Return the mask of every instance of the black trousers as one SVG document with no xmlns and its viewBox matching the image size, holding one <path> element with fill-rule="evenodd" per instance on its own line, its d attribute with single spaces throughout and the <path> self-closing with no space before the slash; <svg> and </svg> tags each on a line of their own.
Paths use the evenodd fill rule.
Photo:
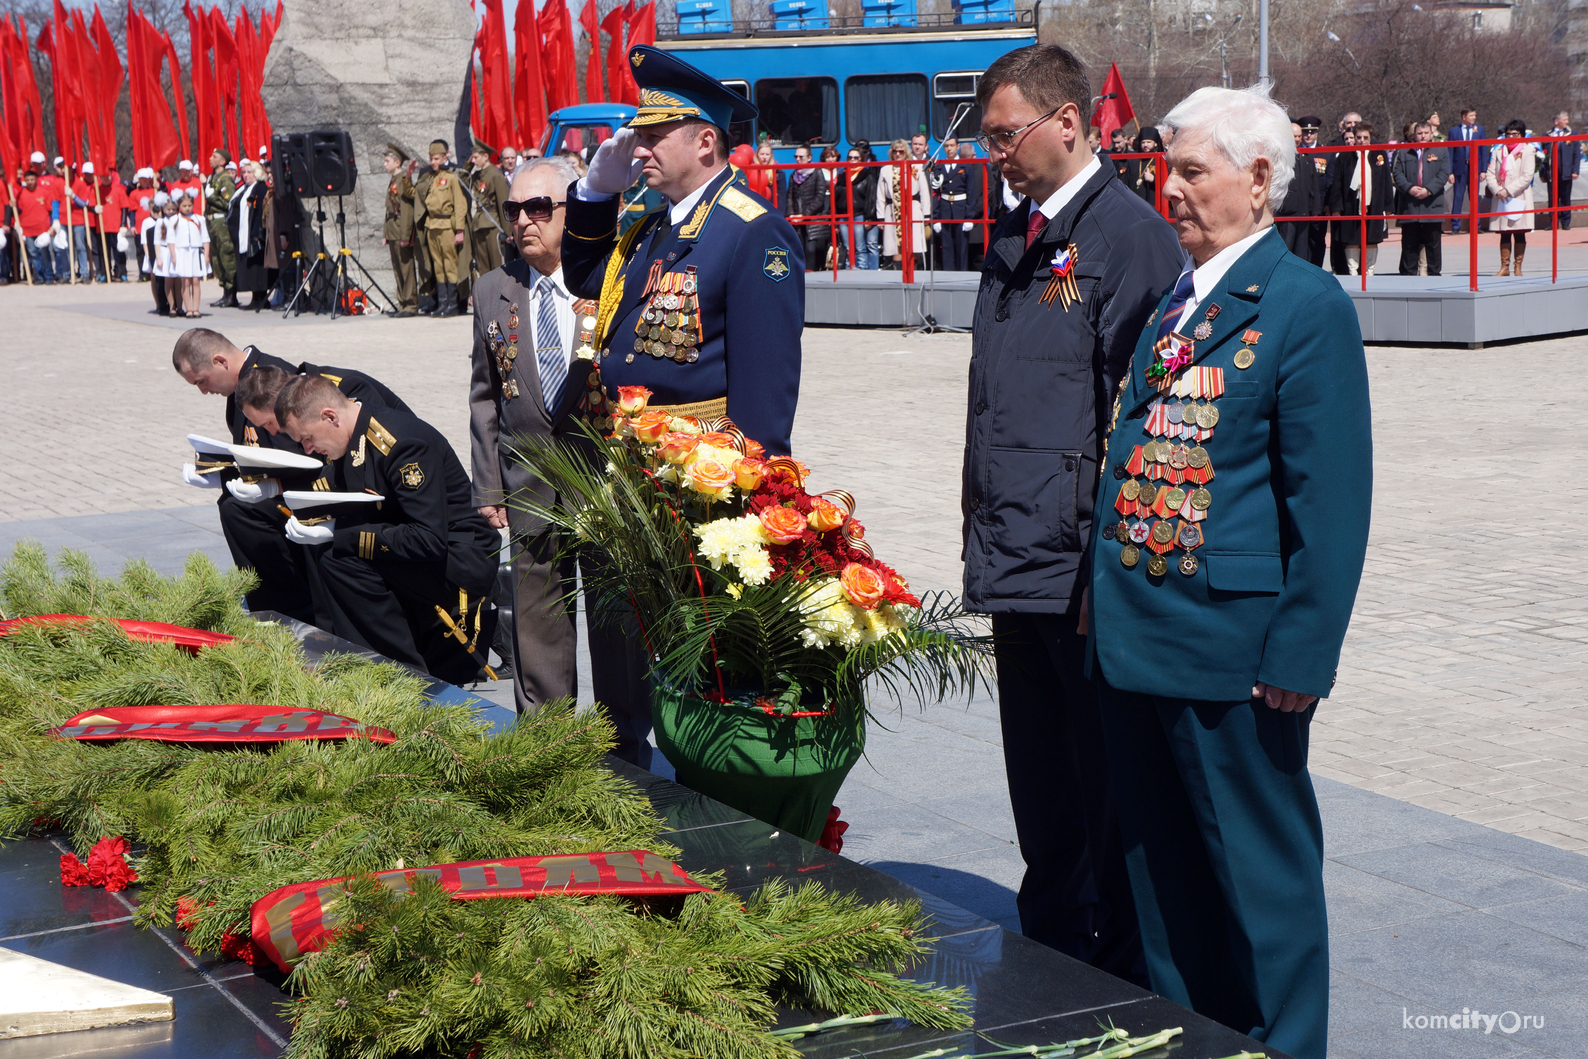
<svg viewBox="0 0 1588 1059">
<path fill-rule="evenodd" d="M 941 268 L 946 271 L 968 271 L 968 234 L 963 229 L 963 221 L 959 219 L 944 219 L 942 223 L 941 241 L 943 254 Z"/>
<path fill-rule="evenodd" d="M 1400 225 L 1401 237 L 1401 253 L 1399 267 L 1399 275 L 1416 275 L 1419 250 L 1425 248 L 1427 255 L 1428 276 L 1438 276 L 1442 275 L 1442 221 L 1410 222 L 1403 220 Z"/>
<path fill-rule="evenodd" d="M 1322 268 L 1326 256 L 1327 236 L 1327 222 L 1323 221 L 1310 222 L 1309 243 L 1310 259 L 1315 266 Z"/>
<path fill-rule="evenodd" d="M 254 571 L 259 580 L 259 586 L 247 594 L 247 603 L 250 610 L 274 610 L 305 622 L 314 623 L 315 615 L 310 589 L 306 550 L 285 537 L 286 516 L 272 503 L 245 504 L 223 490 L 218 502 L 218 512 L 224 535 L 236 566 Z"/>
<path fill-rule="evenodd" d="M 1075 632 L 1075 617 L 1045 614 L 1002 614 L 993 616 L 1001 720 L 1010 796 L 1025 873 L 1016 901 L 1023 935 L 1134 983 L 1146 985 L 1146 966 L 1108 774 L 1097 690 L 1084 674 L 1085 638 Z"/>
<path fill-rule="evenodd" d="M 1568 176 L 1563 176 L 1551 191 L 1550 200 L 1551 207 L 1563 206 L 1570 208 L 1572 201 L 1573 180 Z M 1539 219 L 1546 222 L 1537 226 L 1543 230 L 1550 230 L 1555 218 L 1559 218 L 1561 230 L 1569 230 L 1571 226 L 1571 212 L 1563 212 L 1562 213 Z"/>
<path fill-rule="evenodd" d="M 1299 222 L 1280 219 L 1276 224 L 1282 239 L 1291 252 L 1305 260 L 1311 260 L 1311 222 Z"/>
<path fill-rule="evenodd" d="M 446 562 L 416 563 L 333 555 L 330 548 L 322 548 L 316 557 L 318 608 L 329 615 L 333 634 L 452 683 L 468 683 L 477 678 L 480 668 L 435 612 L 436 605 L 456 611 L 459 590 L 446 579 Z M 492 642 L 496 617 L 486 604 L 490 617 L 489 627 L 482 627 L 476 649 L 482 658 Z M 471 593 L 469 615 L 474 615 L 475 596 Z"/>
</svg>

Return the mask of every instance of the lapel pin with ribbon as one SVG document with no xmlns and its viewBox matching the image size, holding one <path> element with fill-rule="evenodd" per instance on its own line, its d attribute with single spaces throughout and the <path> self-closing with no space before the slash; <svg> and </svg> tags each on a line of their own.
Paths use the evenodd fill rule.
<svg viewBox="0 0 1588 1059">
<path fill-rule="evenodd" d="M 1040 298 L 1041 303 L 1050 305 L 1061 294 L 1063 298 L 1062 306 L 1066 312 L 1072 302 L 1077 304 L 1082 300 L 1073 274 L 1079 257 L 1076 245 L 1071 243 L 1056 252 L 1050 264 L 1051 276 Z"/>
</svg>

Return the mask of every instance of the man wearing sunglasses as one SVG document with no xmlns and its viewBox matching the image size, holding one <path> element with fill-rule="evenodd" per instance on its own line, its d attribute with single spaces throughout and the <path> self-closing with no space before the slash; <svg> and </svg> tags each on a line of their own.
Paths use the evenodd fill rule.
<svg viewBox="0 0 1588 1059">
<path fill-rule="evenodd" d="M 642 385 L 652 391 L 651 405 L 707 419 L 726 417 L 773 455 L 788 454 L 799 383 L 804 301 L 804 258 L 800 239 L 775 207 L 740 184 L 728 162 L 728 126 L 758 116 L 754 105 L 702 72 L 659 49 L 639 45 L 629 52 L 630 67 L 641 90 L 640 106 L 631 124 L 600 145 L 585 176 L 568 189 L 562 260 L 570 290 L 583 297 L 600 298 L 602 326 L 595 343 L 602 385 L 615 397 L 618 386 Z M 666 200 L 665 207 L 637 222 L 619 237 L 616 220 L 621 196 L 639 176 Z M 613 254 L 619 265 L 608 271 Z"/>
<path fill-rule="evenodd" d="M 568 156 L 529 160 L 516 175 L 501 206 L 520 257 L 482 276 L 476 284 L 470 402 L 472 480 L 475 506 L 493 527 L 510 529 L 513 550 L 514 688 L 516 709 L 529 714 L 548 701 L 576 694 L 577 624 L 567 600 L 577 581 L 574 561 L 556 562 L 559 543 L 544 525 L 510 502 L 516 497 L 552 504 L 557 497 L 513 457 L 512 444 L 525 437 L 558 437 L 579 444 L 577 424 L 592 367 L 587 351 L 596 321 L 597 304 L 573 296 L 565 284 L 561 262 L 567 189 L 579 173 Z M 593 694 L 610 716 L 618 733 L 617 756 L 636 765 L 648 767 L 650 718 L 643 659 L 630 651 L 621 628 L 592 622 L 590 648 Z M 586 613 L 594 613 L 598 601 L 586 598 Z"/>
<path fill-rule="evenodd" d="M 1170 225 L 1091 153 L 1085 135 L 1091 93 L 1084 65 L 1062 47 L 1037 44 L 1003 55 L 988 68 L 977 88 L 982 120 L 978 141 L 1023 201 L 991 230 L 973 326 L 963 501 L 966 606 L 993 617 L 1005 759 L 1014 818 L 1026 873 L 1016 900 L 1023 934 L 1124 978 L 1145 982 L 1145 967 L 1123 853 L 1109 793 L 1096 691 L 1084 674 L 1085 637 L 1077 630 L 1084 579 L 1083 548 L 1091 529 L 1102 442 L 1116 387 L 1161 292 L 1174 284 L 1184 258 Z"/>
</svg>

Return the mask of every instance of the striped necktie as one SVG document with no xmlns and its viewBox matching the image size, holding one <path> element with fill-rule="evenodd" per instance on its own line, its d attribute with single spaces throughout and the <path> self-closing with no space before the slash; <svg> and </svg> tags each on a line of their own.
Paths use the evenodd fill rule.
<svg viewBox="0 0 1588 1059">
<path fill-rule="evenodd" d="M 539 300 L 535 335 L 537 360 L 544 402 L 548 412 L 557 409 L 567 372 L 567 361 L 561 334 L 557 322 L 552 278 L 544 275 L 538 285 Z"/>
<path fill-rule="evenodd" d="M 1176 284 L 1157 330 L 1156 339 L 1160 341 L 1172 332 L 1184 307 L 1194 292 L 1193 269 L 1187 268 L 1181 275 Z"/>
</svg>

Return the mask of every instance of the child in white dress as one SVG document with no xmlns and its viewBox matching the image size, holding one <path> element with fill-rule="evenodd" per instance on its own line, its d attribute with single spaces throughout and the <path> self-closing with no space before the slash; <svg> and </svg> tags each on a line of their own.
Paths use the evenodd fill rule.
<svg viewBox="0 0 1588 1059">
<path fill-rule="evenodd" d="M 151 197 L 149 214 L 142 223 L 139 234 L 142 256 L 140 269 L 143 275 L 149 277 L 157 311 L 162 315 L 171 315 L 165 292 L 165 281 L 162 273 L 156 271 L 162 254 L 157 245 L 159 234 L 158 230 L 168 198 L 165 192 L 157 192 Z"/>
<path fill-rule="evenodd" d="M 175 250 L 174 241 L 177 235 L 178 211 L 176 198 L 169 198 L 162 208 L 162 215 L 155 225 L 155 247 L 156 251 L 155 274 L 164 285 L 171 315 L 184 316 L 181 281 L 175 270 Z"/>
<path fill-rule="evenodd" d="M 179 211 L 167 240 L 171 250 L 172 276 L 177 280 L 186 317 L 197 318 L 202 314 L 198 311 L 201 279 L 209 273 L 208 257 L 209 239 L 207 228 L 202 218 L 194 214 L 197 189 L 189 189 L 178 197 Z"/>
</svg>

